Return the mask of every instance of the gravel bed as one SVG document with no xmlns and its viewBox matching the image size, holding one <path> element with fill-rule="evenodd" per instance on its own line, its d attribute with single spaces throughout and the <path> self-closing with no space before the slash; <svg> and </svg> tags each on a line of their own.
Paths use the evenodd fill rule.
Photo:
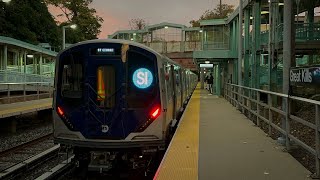
<svg viewBox="0 0 320 180">
<path fill-rule="evenodd" d="M 291 120 L 290 125 L 290 133 L 305 143 L 313 148 L 315 148 L 315 131 L 312 129 L 300 123 Z M 315 160 L 313 155 L 303 148 L 297 145 L 296 145 L 294 146 L 293 146 L 289 153 L 298 161 L 311 172 L 314 173 L 315 171 Z M 302 106 L 294 115 L 304 119 L 309 122 L 314 123 L 314 118 L 315 114 L 314 109 L 309 106 Z M 273 113 L 273 118 L 272 122 L 278 126 L 278 127 L 282 127 L 282 117 L 278 115 L 276 114 L 278 113 Z M 262 120 L 260 120 L 260 127 L 267 135 L 269 132 L 269 125 L 265 122 Z M 272 139 L 277 140 L 280 136 L 281 138 L 282 134 L 272 127 L 271 136 Z M 268 113 L 264 113 L 264 111 L 261 107 L 259 114 L 263 116 L 268 119 L 269 115 Z M 255 121 L 256 116 L 252 116 L 254 123 Z"/>
<path fill-rule="evenodd" d="M 33 128 L 28 128 L 21 130 L 14 134 L 1 134 L 0 137 L 0 152 L 11 148 L 36 139 L 53 132 L 52 122 L 45 122 L 42 124 L 38 124 L 32 127 Z"/>
<path fill-rule="evenodd" d="M 54 146 L 53 141 L 51 140 L 47 140 L 38 144 L 35 144 L 32 146 L 24 148 L 18 151 L 16 151 L 0 158 L 0 172 L 12 166 L 30 158 L 33 156 L 38 154 Z"/>
</svg>

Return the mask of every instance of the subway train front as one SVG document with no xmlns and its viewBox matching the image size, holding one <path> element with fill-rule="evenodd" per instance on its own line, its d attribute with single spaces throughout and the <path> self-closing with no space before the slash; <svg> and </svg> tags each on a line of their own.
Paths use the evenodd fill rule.
<svg viewBox="0 0 320 180">
<path fill-rule="evenodd" d="M 142 45 L 131 42 L 115 40 L 93 40 L 76 44 L 60 53 L 57 58 L 56 67 L 55 86 L 53 110 L 54 122 L 54 134 L 55 142 L 72 147 L 79 168 L 108 171 L 115 169 L 120 160 L 132 168 L 146 167 L 165 147 L 166 139 L 170 134 L 169 128 L 176 115 L 177 110 L 184 103 L 175 103 L 179 100 L 174 93 L 170 93 L 169 89 L 176 91 L 174 81 L 177 77 L 174 73 L 175 68 L 179 70 L 180 80 L 180 92 L 181 102 L 186 100 L 191 95 L 192 89 L 195 85 L 195 75 L 188 71 L 183 69 L 167 58 Z"/>
</svg>

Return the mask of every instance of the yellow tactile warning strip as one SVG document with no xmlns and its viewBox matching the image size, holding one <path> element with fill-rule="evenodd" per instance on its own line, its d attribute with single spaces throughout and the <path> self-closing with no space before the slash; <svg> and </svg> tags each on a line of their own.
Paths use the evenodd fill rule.
<svg viewBox="0 0 320 180">
<path fill-rule="evenodd" d="M 40 110 L 49 109 L 52 107 L 52 98 L 47 98 L 49 99 L 36 100 L 31 103 L 27 101 L 27 102 L 16 103 L 12 104 L 6 104 L 0 106 L 11 106 L 13 107 L 2 109 L 0 107 L 0 118 L 3 118 L 18 115 L 22 114 L 36 111 Z"/>
<path fill-rule="evenodd" d="M 154 180 L 198 180 L 198 163 L 199 141 L 199 129 L 200 95 L 200 88 L 197 86 L 183 115 L 180 123 L 173 138 L 154 178 Z"/>
</svg>

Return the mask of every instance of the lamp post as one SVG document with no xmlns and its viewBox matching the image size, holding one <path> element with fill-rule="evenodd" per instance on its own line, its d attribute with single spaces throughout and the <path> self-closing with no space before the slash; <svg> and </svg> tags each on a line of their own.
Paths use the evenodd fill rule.
<svg viewBox="0 0 320 180">
<path fill-rule="evenodd" d="M 72 25 L 63 26 L 62 28 L 63 34 L 63 38 L 62 49 L 65 49 L 65 29 L 68 28 L 74 29 L 78 26 L 76 24 L 72 24 Z"/>
</svg>

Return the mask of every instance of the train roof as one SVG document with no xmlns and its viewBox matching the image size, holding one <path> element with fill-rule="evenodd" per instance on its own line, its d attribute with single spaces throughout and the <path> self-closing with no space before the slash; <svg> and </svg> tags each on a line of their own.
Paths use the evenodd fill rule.
<svg viewBox="0 0 320 180">
<path fill-rule="evenodd" d="M 127 40 L 113 39 L 95 39 L 93 40 L 89 40 L 80 42 L 73 44 L 62 51 L 60 52 L 59 53 L 57 56 L 58 57 L 63 53 L 74 47 L 75 47 L 86 44 L 95 43 L 115 43 L 126 44 L 134 46 L 145 49 L 165 59 L 171 63 L 181 67 L 184 69 L 188 69 L 181 66 L 181 65 L 172 60 L 166 56 L 159 53 L 151 48 L 140 43 L 139 43 L 132 41 Z"/>
</svg>

